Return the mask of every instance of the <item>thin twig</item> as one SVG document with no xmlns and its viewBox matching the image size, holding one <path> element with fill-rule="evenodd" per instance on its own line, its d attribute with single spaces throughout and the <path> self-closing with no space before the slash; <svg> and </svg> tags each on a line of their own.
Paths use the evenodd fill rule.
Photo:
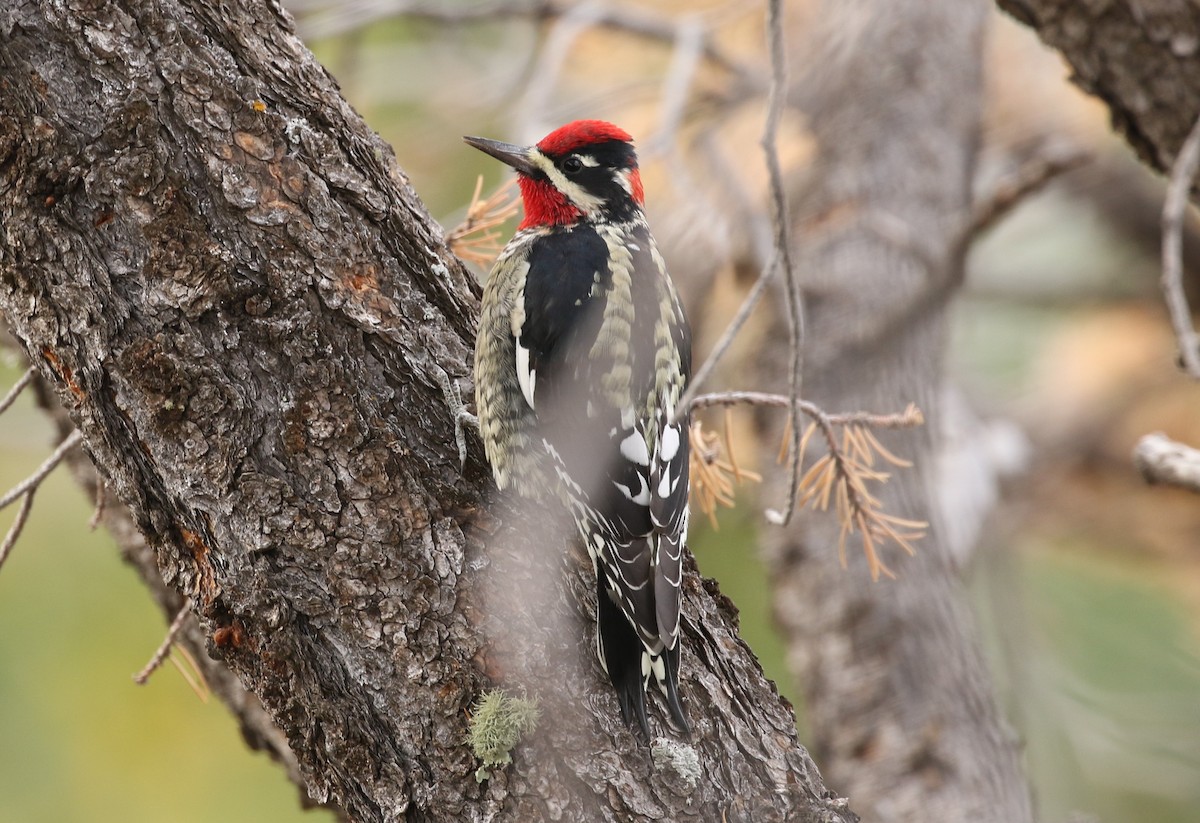
<svg viewBox="0 0 1200 823">
<path fill-rule="evenodd" d="M 603 11 L 601 3 L 596 0 L 585 0 L 576 5 L 572 5 L 556 18 L 539 50 L 538 57 L 529 74 L 529 81 L 519 101 L 513 106 L 517 122 L 527 129 L 541 133 L 545 130 L 539 119 L 546 109 L 553 90 L 561 77 L 563 67 L 574 53 L 577 40 L 598 23 Z"/>
<path fill-rule="evenodd" d="M 678 419 L 685 414 L 688 408 L 695 406 L 694 400 L 699 388 L 711 374 L 753 312 L 774 275 L 775 270 L 774 266 L 768 266 L 762 273 L 743 302 L 738 312 L 722 334 L 704 362 L 694 373 L 687 390 L 681 398 L 675 409 L 674 419 Z"/>
<path fill-rule="evenodd" d="M 724 330 L 704 362 L 694 371 L 688 387 L 676 406 L 674 418 L 678 419 L 684 414 L 699 391 L 728 351 L 782 266 L 790 276 L 792 271 L 786 202 L 775 141 L 778 125 L 786 95 L 786 68 L 783 55 L 782 27 L 777 0 L 772 0 L 767 22 L 772 60 L 772 73 L 767 116 L 762 141 L 771 182 L 774 242 L 770 258 L 762 266 L 760 274 L 732 320 Z M 742 194 L 735 174 L 718 175 L 717 179 L 732 185 L 737 194 Z M 779 248 L 781 234 L 785 241 L 784 249 Z M 724 171 L 721 164 L 717 164 L 717 172 Z M 744 202 L 749 202 L 749 197 L 739 197 Z M 759 251 L 757 242 L 753 250 Z"/>
<path fill-rule="evenodd" d="M 31 489 L 25 493 L 23 502 L 0 547 L 0 568 L 2 568 L 22 532 L 31 510 L 36 489 Z"/>
<path fill-rule="evenodd" d="M 886 415 L 866 412 L 827 413 L 814 403 L 800 399 L 794 401 L 786 395 L 748 391 L 731 391 L 700 395 L 691 400 L 687 408 L 681 409 L 681 413 L 715 406 L 756 405 L 785 408 L 793 407 L 816 421 L 826 421 L 830 426 L 862 425 L 886 429 L 907 428 L 923 425 L 924 419 L 919 408 L 912 404 L 902 413 Z"/>
<path fill-rule="evenodd" d="M 454 4 L 423 2 L 408 0 L 358 0 L 330 5 L 335 7 L 316 12 L 297 21 L 300 34 L 306 40 L 335 36 L 367 25 L 381 19 L 398 16 L 447 25 L 455 25 L 491 22 L 506 18 L 530 18 L 538 22 L 557 19 L 569 14 L 578 7 L 577 3 L 560 0 L 543 0 L 533 3 L 521 1 L 478 2 L 470 4 Z M 668 18 L 629 6 L 608 6 L 600 10 L 595 20 L 596 26 L 663 43 L 672 43 L 676 36 L 676 24 Z M 705 60 L 745 81 L 752 78 L 753 72 L 732 59 L 705 36 L 701 50 Z"/>
<path fill-rule="evenodd" d="M 684 116 L 695 76 L 699 66 L 702 48 L 705 40 L 705 28 L 697 15 L 684 15 L 676 25 L 676 39 L 671 61 L 663 81 L 660 111 L 660 124 L 656 133 L 647 141 L 642 152 L 646 157 L 665 152 L 673 145 Z"/>
<path fill-rule="evenodd" d="M 771 267 L 783 271 L 790 336 L 791 369 L 789 391 L 793 401 L 799 400 L 801 392 L 804 339 L 804 308 L 791 255 L 790 220 L 777 146 L 778 128 L 786 97 L 787 69 L 784 42 L 782 0 L 768 0 L 767 29 L 770 55 L 771 77 L 768 99 L 768 113 L 761 141 L 770 178 L 775 245 Z M 768 516 L 780 525 L 788 524 L 794 511 L 800 471 L 800 428 L 792 426 L 792 459 L 789 465 L 789 492 L 783 513 L 768 511 Z"/>
<path fill-rule="evenodd" d="M 969 239 L 992 227 L 1026 198 L 1040 190 L 1057 177 L 1090 161 L 1093 157 L 1089 152 L 1074 146 L 1061 147 L 1048 147 L 1028 158 L 1011 174 L 1000 179 L 989 192 L 973 205 L 964 234 Z"/>
<path fill-rule="evenodd" d="M 191 601 L 186 601 L 179 611 L 170 626 L 164 639 L 150 660 L 142 670 L 133 676 L 133 681 L 139 685 L 145 685 L 150 677 L 162 664 L 170 652 L 178 633 L 181 629 L 185 619 L 191 610 Z"/>
<path fill-rule="evenodd" d="M 106 485 L 102 479 L 97 479 L 96 484 L 96 493 L 95 504 L 93 513 L 88 522 L 89 530 L 93 531 L 98 527 L 105 512 L 106 506 Z"/>
<path fill-rule="evenodd" d="M 1190 310 L 1183 286 L 1182 242 L 1183 226 L 1190 193 L 1200 160 L 1200 118 L 1197 118 L 1171 169 L 1162 216 L 1162 272 L 1161 284 L 1179 346 L 1182 363 L 1188 375 L 1195 379 L 1200 379 L 1200 340 L 1192 323 Z"/>
<path fill-rule="evenodd" d="M 32 380 L 36 372 L 36 368 L 31 365 L 0 402 L 0 414 L 4 413 L 13 403 L 24 389 Z"/>
<path fill-rule="evenodd" d="M 64 440 L 50 457 L 29 477 L 0 498 L 0 509 L 5 508 L 29 490 L 37 488 L 62 460 L 69 451 L 81 442 L 83 436 L 79 430 L 75 430 Z"/>
</svg>

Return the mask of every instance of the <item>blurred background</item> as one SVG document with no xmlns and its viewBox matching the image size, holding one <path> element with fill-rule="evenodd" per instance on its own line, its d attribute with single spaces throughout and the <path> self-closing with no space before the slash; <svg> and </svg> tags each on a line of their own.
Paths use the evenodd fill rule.
<svg viewBox="0 0 1200 823">
<path fill-rule="evenodd" d="M 964 558 L 1006 710 L 1023 738 L 1042 821 L 1059 821 L 1078 810 L 1104 821 L 1179 822 L 1200 820 L 1200 507 L 1195 495 L 1143 485 L 1129 461 L 1137 437 L 1155 430 L 1200 445 L 1200 392 L 1175 369 L 1176 348 L 1157 288 L 1162 186 L 1110 132 L 1105 109 L 1069 84 L 1064 64 L 1029 32 L 995 12 L 987 48 L 988 101 L 977 189 L 1041 153 L 1086 152 L 1091 159 L 1025 200 L 972 246 L 950 346 L 953 402 L 970 411 L 962 434 L 986 446 L 1004 478 L 973 555 Z M 611 118 L 639 137 L 651 221 L 700 330 L 697 355 L 701 357 L 746 283 L 736 266 L 697 261 L 734 261 L 755 234 L 746 203 L 761 203 L 765 176 L 757 143 L 765 107 L 752 93 L 738 106 L 722 104 L 743 65 L 762 66 L 762 5 L 731 2 L 539 5 L 558 12 L 496 13 L 507 4 L 439 4 L 402 16 L 399 2 L 288 0 L 301 32 L 362 116 L 394 147 L 399 164 L 434 216 L 449 228 L 461 222 L 479 174 L 488 193 L 505 178 L 499 165 L 459 142 L 464 133 L 526 142 L 575 117 Z M 163 639 L 164 621 L 105 533 L 89 531 L 90 502 L 62 471 L 40 493 L 29 526 L 0 575 L 0 741 L 21 741 L 0 747 L 0 821 L 191 821 L 332 819 L 326 812 L 304 812 L 281 770 L 246 748 L 221 705 L 202 702 L 173 667 L 165 666 L 142 688 L 130 681 Z M 748 485 L 715 530 L 698 517 L 693 544 L 700 566 L 741 607 L 743 633 L 783 693 L 795 702 L 804 739 L 802 691 L 789 676 L 754 546 L 765 505 Z M 51 450 L 51 429 L 26 394 L 0 421 L 0 491 L 30 474 Z M 781 134 L 785 168 L 801 175 L 812 158 L 802 122 L 788 120 Z M 743 203 L 707 184 L 718 174 L 739 180 Z M 788 24 L 797 31 L 819 3 L 791 3 Z M 0 369 L 0 395 L 25 368 L 12 357 Z M 1190 242 L 1184 259 L 1195 273 L 1198 247 Z M 715 51 L 703 53 L 700 31 L 708 32 Z M 0 530 L 12 521 L 12 508 L 0 513 Z"/>
</svg>

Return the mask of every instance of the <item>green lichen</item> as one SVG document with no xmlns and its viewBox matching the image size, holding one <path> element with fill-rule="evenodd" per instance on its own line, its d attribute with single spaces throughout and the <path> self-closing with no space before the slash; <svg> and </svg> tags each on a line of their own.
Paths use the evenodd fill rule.
<svg viewBox="0 0 1200 823">
<path fill-rule="evenodd" d="M 476 780 L 481 783 L 491 777 L 493 768 L 511 763 L 511 752 L 523 735 L 533 732 L 540 714 L 536 699 L 511 696 L 501 689 L 493 689 L 484 693 L 472 708 L 468 731 L 468 740 L 476 757 L 484 763 L 476 772 Z"/>
</svg>

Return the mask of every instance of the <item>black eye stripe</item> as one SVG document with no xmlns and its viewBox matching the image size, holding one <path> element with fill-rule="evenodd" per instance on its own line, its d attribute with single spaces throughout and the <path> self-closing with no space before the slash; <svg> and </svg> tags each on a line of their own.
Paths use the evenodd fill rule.
<svg viewBox="0 0 1200 823">
<path fill-rule="evenodd" d="M 561 169 L 567 174 L 573 174 L 579 172 L 583 167 L 583 162 L 577 157 L 572 155 L 563 159 L 561 163 Z"/>
</svg>

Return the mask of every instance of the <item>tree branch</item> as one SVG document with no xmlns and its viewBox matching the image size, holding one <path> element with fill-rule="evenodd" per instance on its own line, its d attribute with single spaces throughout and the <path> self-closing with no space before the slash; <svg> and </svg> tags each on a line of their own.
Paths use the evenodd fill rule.
<svg viewBox="0 0 1200 823">
<path fill-rule="evenodd" d="M 1110 109 L 1114 128 L 1125 137 L 1147 166 L 1164 172 L 1171 167 L 1200 112 L 1200 86 L 1193 81 L 1200 73 L 1200 8 L 1190 2 L 1146 3 L 1136 0 L 1115 0 L 1103 3 L 1081 3 L 1074 0 L 996 0 L 999 7 L 1035 30 L 1042 40 L 1063 54 L 1073 70 L 1072 80 L 1087 92 L 1101 98 Z"/>
<path fill-rule="evenodd" d="M 912 556 L 893 566 L 897 578 L 872 585 L 854 583 L 872 569 L 869 541 L 847 540 L 848 575 L 829 549 L 842 539 L 839 524 L 821 516 L 796 517 L 790 527 L 762 531 L 776 618 L 785 630 L 798 681 L 804 685 L 814 742 L 828 774 L 847 786 L 865 817 L 882 820 L 1031 821 L 1032 805 L 1017 742 L 1008 732 L 980 646 L 977 627 L 941 522 L 936 468 L 943 421 L 942 395 L 947 292 L 962 278 L 961 235 L 971 216 L 970 192 L 980 128 L 981 60 L 986 6 L 962 0 L 881 0 L 867 3 L 826 4 L 799 47 L 807 70 L 799 73 L 815 155 L 791 198 L 806 207 L 796 248 L 806 294 L 808 332 L 804 368 L 804 398 L 828 409 L 891 409 L 915 402 L 928 417 L 928 426 L 879 433 L 888 450 L 915 464 L 878 488 L 880 505 L 908 521 L 931 524 Z M 758 355 L 764 383 L 783 394 L 791 362 L 782 347 L 768 345 Z M 780 427 L 761 414 L 765 460 L 773 458 Z M 775 319 L 763 339 L 782 342 L 787 320 L 776 306 Z M 806 472 L 827 471 L 814 454 L 806 462 Z"/>
<path fill-rule="evenodd" d="M 1200 450 L 1171 440 L 1161 433 L 1144 435 L 1134 448 L 1133 457 L 1135 465 L 1147 483 L 1176 486 L 1200 494 Z"/>
<path fill-rule="evenodd" d="M 595 662 L 590 626 L 595 586 L 588 563 L 543 521 L 496 500 L 477 440 L 470 439 L 464 466 L 455 443 L 456 413 L 443 386 L 468 385 L 478 290 L 413 192 L 388 148 L 363 124 L 291 29 L 291 21 L 268 0 L 131 0 L 66 8 L 47 1 L 8 6 L 0 14 L 0 308 L 38 374 L 53 389 L 107 488 L 125 507 L 107 505 L 105 519 L 171 618 L 188 602 L 197 620 L 182 623 L 181 642 L 222 661 L 197 657 L 205 678 L 318 803 L 339 807 L 350 820 L 627 820 L 853 820 L 844 803 L 829 796 L 794 733 L 794 718 L 737 636 L 732 605 L 689 564 L 685 581 L 682 690 L 697 730 L 691 742 L 705 776 L 693 789 L 656 767 L 649 751 L 622 725 L 615 697 Z M 480 786 L 466 735 L 467 711 L 485 686 L 526 684 L 542 702 L 543 723 L 515 752 L 515 762 Z"/>
<path fill-rule="evenodd" d="M 532 2 L 505 0 L 449 6 L 443 3 L 416 2 L 412 0 L 356 0 L 352 2 L 329 3 L 319 2 L 291 3 L 302 16 L 299 26 L 304 39 L 331 37 L 361 28 L 383 19 L 401 17 L 446 25 L 485 23 L 514 18 L 526 18 L 541 22 L 559 19 L 578 9 L 580 3 L 555 0 L 536 0 Z M 593 25 L 669 45 L 679 36 L 676 24 L 671 20 L 641 9 L 626 7 L 596 7 Z M 739 77 L 750 77 L 750 72 L 723 52 L 705 34 L 700 38 L 699 49 L 707 61 Z"/>
<path fill-rule="evenodd" d="M 1200 379 L 1200 340 L 1192 321 L 1191 312 L 1184 290 L 1182 252 L 1183 225 L 1187 212 L 1188 198 L 1200 161 L 1200 118 L 1198 118 L 1172 166 L 1162 216 L 1162 268 L 1161 285 L 1180 351 L 1180 358 L 1187 373 L 1194 379 Z"/>
</svg>

